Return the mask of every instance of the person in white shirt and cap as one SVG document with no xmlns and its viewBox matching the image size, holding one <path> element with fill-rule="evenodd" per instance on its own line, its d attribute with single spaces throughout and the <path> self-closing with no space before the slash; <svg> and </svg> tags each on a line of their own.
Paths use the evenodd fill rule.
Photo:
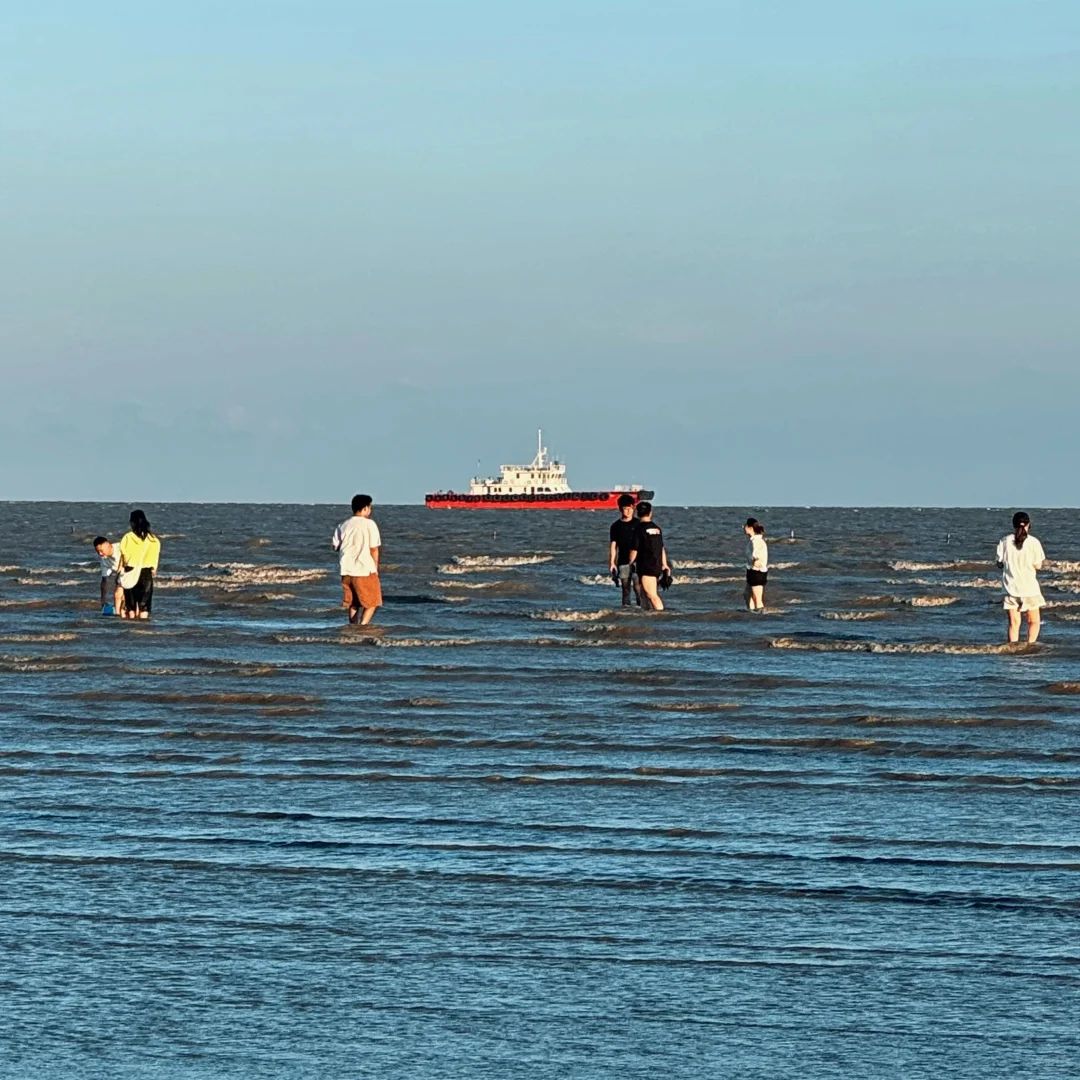
<svg viewBox="0 0 1080 1080">
<path fill-rule="evenodd" d="M 1041 608 L 1045 603 L 1036 573 L 1043 568 L 1046 558 L 1044 550 L 1039 540 L 1030 534 L 1031 522 L 1028 513 L 1018 511 L 1012 518 L 1013 533 L 1005 536 L 997 545 L 996 563 L 1002 571 L 1002 581 L 1005 592 L 1004 606 L 1008 622 L 1007 640 L 1012 644 L 1019 641 L 1022 614 L 1027 614 L 1027 643 L 1032 644 L 1037 641 L 1041 626 Z"/>
</svg>

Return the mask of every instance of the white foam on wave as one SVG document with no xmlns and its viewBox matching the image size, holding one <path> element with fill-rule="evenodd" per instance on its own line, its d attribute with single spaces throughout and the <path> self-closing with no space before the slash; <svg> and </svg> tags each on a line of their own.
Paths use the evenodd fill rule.
<svg viewBox="0 0 1080 1080">
<path fill-rule="evenodd" d="M 87 583 L 85 579 L 69 579 L 49 577 L 19 577 L 15 579 L 17 583 L 26 586 L 49 587 L 84 587 Z"/>
<path fill-rule="evenodd" d="M 96 566 L 75 566 L 63 567 L 25 567 L 23 572 L 34 577 L 77 574 L 97 575 L 101 572 Z M 15 570 L 20 568 L 12 566 L 6 569 Z"/>
<path fill-rule="evenodd" d="M 1080 561 L 1076 561 L 1053 559 L 1049 559 L 1046 569 L 1050 573 L 1055 574 L 1062 573 L 1066 574 L 1073 573 L 1080 573 Z"/>
<path fill-rule="evenodd" d="M 610 609 L 603 609 L 595 612 L 571 611 L 560 611 L 556 610 L 533 613 L 531 618 L 560 622 L 595 622 L 611 616 L 614 612 Z"/>
<path fill-rule="evenodd" d="M 336 646 L 418 647 L 436 647 L 469 646 L 485 643 L 483 639 L 473 638 L 389 638 L 373 635 L 365 635 L 353 632 L 354 628 L 349 628 L 349 632 L 333 635 L 276 634 L 272 637 L 275 642 L 285 644 L 312 644 Z"/>
<path fill-rule="evenodd" d="M 595 574 L 595 575 L 587 575 L 578 577 L 577 581 L 585 585 L 590 585 L 615 587 L 615 583 L 610 575 Z"/>
<path fill-rule="evenodd" d="M 678 569 L 682 570 L 687 569 L 705 569 L 709 570 L 724 569 L 735 569 L 737 564 L 729 562 L 717 561 L 683 560 L 678 560 L 677 565 Z"/>
<path fill-rule="evenodd" d="M 445 581 L 433 580 L 429 584 L 434 587 L 444 589 L 480 590 L 499 586 L 506 583 L 499 580 L 494 581 L 476 582 L 454 581 Z"/>
<path fill-rule="evenodd" d="M 464 647 L 485 644 L 484 639 L 474 638 L 440 638 L 436 639 L 416 638 L 375 638 L 372 643 L 379 647 Z"/>
<path fill-rule="evenodd" d="M 330 571 L 320 568 L 308 568 L 292 567 L 275 564 L 256 564 L 240 562 L 204 564 L 200 569 L 221 571 L 233 583 L 248 584 L 301 583 L 319 580 L 327 576 Z"/>
<path fill-rule="evenodd" d="M 0 642 L 7 643 L 45 643 L 75 640 L 78 636 L 75 632 L 56 632 L 54 633 L 22 633 L 0 634 Z"/>
<path fill-rule="evenodd" d="M 1017 651 L 1017 646 L 1002 643 L 996 644 L 958 644 L 934 642 L 922 643 L 885 643 L 870 641 L 859 642 L 855 641 L 801 641 L 790 638 L 777 638 L 769 640 L 772 648 L 824 652 L 865 652 L 883 654 L 939 654 L 962 655 L 989 655 Z"/>
<path fill-rule="evenodd" d="M 939 596 L 928 595 L 924 596 L 916 596 L 902 602 L 914 607 L 942 607 L 951 605 L 957 602 L 958 597 Z"/>
<path fill-rule="evenodd" d="M 998 579 L 976 578 L 967 579 L 933 580 L 918 578 L 896 579 L 886 579 L 886 584 L 893 585 L 918 585 L 927 587 L 966 588 L 1001 588 L 1001 581 Z"/>
<path fill-rule="evenodd" d="M 681 575 L 673 577 L 673 585 L 691 585 L 725 583 L 734 583 L 746 581 L 744 577 L 738 575 L 716 576 L 702 575 L 704 576 L 684 576 Z"/>
<path fill-rule="evenodd" d="M 321 580 L 330 573 L 326 569 L 293 567 L 271 564 L 229 563 L 211 563 L 202 565 L 200 569 L 208 573 L 196 574 L 174 573 L 160 574 L 155 577 L 155 588 L 174 589 L 212 588 L 224 591 L 236 591 L 255 585 L 299 584 Z"/>
<path fill-rule="evenodd" d="M 0 573 L 5 573 L 17 571 L 21 568 L 17 565 L 0 565 Z"/>
<path fill-rule="evenodd" d="M 976 571 L 982 568 L 990 568 L 993 564 L 991 560 L 958 560 L 927 562 L 923 562 L 904 560 L 896 560 L 888 563 L 889 567 L 896 571 L 941 571 L 965 569 Z"/>
<path fill-rule="evenodd" d="M 822 619 L 841 621 L 863 621 L 875 619 L 884 618 L 888 616 L 888 612 L 883 610 L 875 611 L 823 611 L 818 614 Z"/>
<path fill-rule="evenodd" d="M 454 556 L 451 563 L 439 568 L 439 573 L 458 574 L 497 568 L 514 568 L 542 564 L 552 561 L 555 556 L 535 554 L 519 556 L 492 556 L 482 555 L 472 556 L 468 555 Z"/>
</svg>

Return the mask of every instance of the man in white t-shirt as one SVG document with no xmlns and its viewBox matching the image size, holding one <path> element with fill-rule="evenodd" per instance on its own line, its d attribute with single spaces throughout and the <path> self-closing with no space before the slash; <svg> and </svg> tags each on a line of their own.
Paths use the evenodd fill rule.
<svg viewBox="0 0 1080 1080">
<path fill-rule="evenodd" d="M 371 518 L 372 500 L 368 495 L 358 494 L 353 497 L 351 504 L 353 516 L 338 526 L 333 536 L 333 549 L 339 553 L 341 578 L 343 590 L 343 605 L 348 611 L 350 624 L 369 625 L 377 607 L 383 604 L 378 570 L 381 538 L 377 525 Z"/>
<path fill-rule="evenodd" d="M 100 561 L 101 576 L 100 585 L 100 599 L 103 615 L 121 615 L 123 610 L 123 590 L 119 584 L 120 567 L 122 562 L 119 545 L 115 545 L 105 537 L 99 536 L 94 539 L 94 547 Z"/>
</svg>

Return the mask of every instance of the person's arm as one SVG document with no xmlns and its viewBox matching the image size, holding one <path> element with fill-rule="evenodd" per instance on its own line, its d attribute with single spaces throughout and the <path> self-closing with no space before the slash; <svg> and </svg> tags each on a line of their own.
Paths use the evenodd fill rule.
<svg viewBox="0 0 1080 1080">
<path fill-rule="evenodd" d="M 666 546 L 662 546 L 661 555 L 661 563 L 663 571 L 670 572 L 670 568 L 666 550 Z"/>
<path fill-rule="evenodd" d="M 611 541 L 609 555 L 609 570 L 616 570 L 617 550 L 617 545 L 615 541 Z"/>
<path fill-rule="evenodd" d="M 369 549 L 373 561 L 375 565 L 375 570 L 377 574 L 379 571 L 379 563 L 381 547 L 377 546 Z"/>
<path fill-rule="evenodd" d="M 1037 545 L 1036 552 L 1037 552 L 1033 566 L 1036 571 L 1041 571 L 1048 561 L 1045 556 L 1045 552 L 1040 542 L 1036 540 Z"/>
<path fill-rule="evenodd" d="M 108 576 L 103 575 L 100 580 L 100 588 L 101 604 L 103 607 L 110 602 L 107 598 L 107 592 Z"/>
<path fill-rule="evenodd" d="M 341 532 L 340 527 L 335 529 L 332 538 L 332 550 L 336 552 L 340 550 L 341 544 Z"/>
<path fill-rule="evenodd" d="M 632 566 L 636 561 L 638 553 L 636 546 L 629 551 L 629 564 Z"/>
</svg>

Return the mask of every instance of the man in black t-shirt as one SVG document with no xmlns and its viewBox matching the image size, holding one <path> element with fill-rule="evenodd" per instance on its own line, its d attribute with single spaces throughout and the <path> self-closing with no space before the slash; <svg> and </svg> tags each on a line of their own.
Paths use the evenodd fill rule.
<svg viewBox="0 0 1080 1080">
<path fill-rule="evenodd" d="M 622 593 L 622 605 L 629 606 L 632 587 L 640 606 L 641 600 L 640 588 L 637 576 L 631 563 L 630 553 L 635 548 L 638 524 L 635 520 L 634 513 L 635 498 L 628 494 L 622 494 L 618 500 L 621 517 L 610 527 L 609 572 L 617 574 Z"/>
<path fill-rule="evenodd" d="M 664 610 L 664 605 L 658 593 L 658 579 L 664 571 L 670 571 L 661 528 L 652 519 L 652 505 L 648 502 L 640 502 L 637 507 L 637 513 L 639 518 L 635 548 L 630 555 L 631 561 L 636 564 L 641 590 L 650 607 L 658 612 Z"/>
</svg>

